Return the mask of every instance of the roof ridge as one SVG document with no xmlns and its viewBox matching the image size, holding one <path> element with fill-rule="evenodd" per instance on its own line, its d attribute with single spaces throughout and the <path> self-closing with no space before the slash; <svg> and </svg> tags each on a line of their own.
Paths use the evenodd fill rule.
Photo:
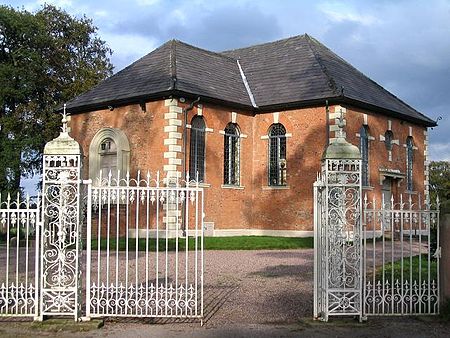
<svg viewBox="0 0 450 338">
<path fill-rule="evenodd" d="M 221 51 L 220 53 L 228 53 L 232 52 L 246 49 L 251 48 L 278 43 L 284 41 L 293 40 L 291 39 L 296 39 L 304 37 L 309 37 L 305 32 L 304 34 L 292 36 L 287 38 L 284 38 L 276 40 L 269 42 L 255 44 L 239 48 L 232 49 L 226 50 Z"/>
<path fill-rule="evenodd" d="M 192 45 L 177 39 L 173 39 L 172 41 L 174 41 L 176 43 L 184 45 L 190 48 L 195 49 L 202 52 L 212 55 L 217 56 L 228 59 L 233 62 L 237 60 L 236 59 L 230 56 L 221 54 L 221 52 L 216 52 L 202 48 Z"/>
<path fill-rule="evenodd" d="M 176 58 L 177 54 L 176 49 L 176 40 L 172 39 L 171 42 L 169 58 L 170 75 L 171 81 L 171 89 L 175 89 L 176 85 L 177 77 Z"/>
<path fill-rule="evenodd" d="M 306 41 L 308 46 L 312 52 L 323 73 L 324 73 L 328 80 L 329 85 L 334 93 L 338 95 L 342 95 L 343 93 L 342 87 L 341 85 L 341 90 L 339 93 L 339 89 L 337 84 L 333 77 L 329 74 L 327 67 L 323 64 L 321 57 L 318 51 L 313 47 L 312 43 L 312 39 L 309 35 L 305 34 Z M 316 41 L 318 40 L 313 39 Z"/>
</svg>

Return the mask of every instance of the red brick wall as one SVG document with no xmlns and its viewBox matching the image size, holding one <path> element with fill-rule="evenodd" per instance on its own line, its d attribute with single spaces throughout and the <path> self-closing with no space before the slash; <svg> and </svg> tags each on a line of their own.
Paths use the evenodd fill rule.
<svg viewBox="0 0 450 338">
<path fill-rule="evenodd" d="M 413 152 L 413 188 L 416 194 L 412 194 L 413 201 L 417 201 L 420 193 L 423 202 L 424 188 L 424 132 L 426 128 L 412 124 L 412 123 L 393 118 L 375 114 L 355 108 L 349 108 L 346 117 L 347 123 L 346 130 L 347 136 L 347 140 L 355 145 L 359 145 L 359 139 L 356 135 L 364 122 L 363 113 L 367 114 L 367 122 L 369 135 L 376 139 L 369 141 L 369 171 L 370 185 L 374 189 L 364 189 L 370 199 L 374 194 L 379 202 L 381 199 L 381 194 L 380 175 L 379 168 L 385 168 L 393 170 L 399 170 L 402 174 L 406 174 L 406 140 L 409 135 L 409 127 L 412 127 L 412 135 L 416 149 Z M 388 127 L 388 120 L 392 121 L 393 140 L 399 140 L 399 145 L 394 144 L 392 151 L 392 161 L 388 161 L 388 152 L 383 141 L 380 141 L 380 135 L 384 135 Z M 403 194 L 403 198 L 409 199 L 409 194 L 405 194 L 406 188 L 406 178 L 401 181 L 399 185 L 395 184 L 392 188 L 394 199 L 398 201 L 400 194 Z"/>
<path fill-rule="evenodd" d="M 70 134 L 79 142 L 82 147 L 84 155 L 84 177 L 87 179 L 89 162 L 88 158 L 89 152 L 89 146 L 94 136 L 100 129 L 108 127 L 121 129 L 126 135 L 130 144 L 130 164 L 131 177 L 135 176 L 138 169 L 146 173 L 148 169 L 152 173 L 162 169 L 165 163 L 162 154 L 165 148 L 163 141 L 165 137 L 164 128 L 165 124 L 164 113 L 167 112 L 167 107 L 164 107 L 164 101 L 147 102 L 145 113 L 138 104 L 115 108 L 111 111 L 107 109 L 87 113 L 72 115 L 70 123 L 71 130 Z"/>
<path fill-rule="evenodd" d="M 313 202 L 312 186 L 320 167 L 320 159 L 326 143 L 326 116 L 324 108 L 310 108 L 285 111 L 279 114 L 279 122 L 285 126 L 287 135 L 292 133 L 292 137 L 288 137 L 286 142 L 287 152 L 287 189 L 276 189 L 268 186 L 268 140 L 260 138 L 264 135 L 268 135 L 269 128 L 274 121 L 274 115 L 270 113 L 257 115 L 254 120 L 254 143 L 253 148 L 254 160 L 254 176 L 253 223 L 255 228 L 282 230 L 312 230 Z"/>
<path fill-rule="evenodd" d="M 202 112 L 207 128 L 213 129 L 213 132 L 206 132 L 205 182 L 211 186 L 205 189 L 205 205 L 206 221 L 210 221 L 215 222 L 215 227 L 222 229 L 240 229 L 253 228 L 252 215 L 253 184 L 252 180 L 253 172 L 253 127 L 254 119 L 252 115 L 247 112 L 237 111 L 214 105 L 203 106 Z M 241 133 L 248 136 L 240 139 L 240 185 L 245 189 L 222 188 L 223 182 L 224 136 L 218 132 L 225 129 L 226 125 L 232 121 L 232 110 L 237 113 L 236 123 L 238 124 Z M 188 122 L 189 124 L 193 117 L 197 112 L 197 108 L 188 113 Z M 188 147 L 187 157 L 189 160 L 189 149 Z"/>
<path fill-rule="evenodd" d="M 268 134 L 268 129 L 274 121 L 274 113 L 266 113 L 253 116 L 252 112 L 235 110 L 231 108 L 209 104 L 203 104 L 202 111 L 207 127 L 214 130 L 206 133 L 206 164 L 205 181 L 209 186 L 205 188 L 205 221 L 214 221 L 216 229 L 312 230 L 313 201 L 312 186 L 320 167 L 320 160 L 326 144 L 327 131 L 325 107 L 308 108 L 280 111 L 278 119 L 285 127 L 288 134 L 293 134 L 287 140 L 287 189 L 269 189 L 267 182 L 268 140 L 260 138 Z M 163 101 L 147 102 L 145 112 L 138 104 L 115 108 L 113 111 L 105 110 L 73 115 L 70 122 L 71 134 L 81 145 L 85 154 L 84 177 L 87 177 L 89 145 L 96 132 L 105 127 L 119 128 L 124 131 L 130 143 L 131 153 L 131 174 L 135 175 L 136 170 L 155 172 L 162 169 L 167 162 L 162 155 L 167 149 L 163 142 L 167 135 L 163 128 L 168 124 L 163 115 L 169 110 Z M 406 173 L 406 149 L 404 145 L 411 125 L 414 144 L 418 149 L 414 151 L 414 190 L 423 194 L 424 186 L 424 128 L 413 124 L 351 107 L 347 107 L 346 119 L 347 123 L 346 130 L 348 141 L 359 146 L 359 139 L 356 135 L 364 121 L 363 114 L 367 114 L 369 132 L 375 139 L 370 142 L 370 185 L 374 188 L 367 191 L 370 197 L 375 193 L 378 198 L 381 193 L 379 168 L 398 169 L 402 173 Z M 231 122 L 232 111 L 237 112 L 237 120 L 241 133 L 248 136 L 241 139 L 240 176 L 242 189 L 227 189 L 222 187 L 223 181 L 224 136 L 218 132 Z M 380 135 L 384 135 L 388 125 L 388 119 L 392 120 L 392 131 L 401 144 L 393 146 L 392 161 L 388 161 L 388 157 L 384 142 L 380 141 Z M 403 180 L 397 189 L 399 194 L 405 190 L 407 180 Z M 198 111 L 196 107 L 188 113 L 188 124 Z M 179 107 L 186 107 L 188 103 L 178 103 Z M 177 166 L 181 172 L 183 166 Z M 330 111 L 334 111 L 334 107 L 330 107 Z M 178 158 L 184 158 L 181 153 Z"/>
</svg>

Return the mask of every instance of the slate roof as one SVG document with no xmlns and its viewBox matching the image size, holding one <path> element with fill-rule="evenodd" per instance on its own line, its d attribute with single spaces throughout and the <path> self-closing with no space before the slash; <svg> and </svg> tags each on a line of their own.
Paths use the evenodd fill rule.
<svg viewBox="0 0 450 338">
<path fill-rule="evenodd" d="M 435 122 L 408 105 L 363 74 L 312 37 L 306 34 L 282 40 L 218 53 L 198 48 L 176 40 L 171 40 L 155 50 L 109 78 L 91 90 L 68 102 L 69 112 L 73 113 L 135 102 L 172 95 L 199 96 L 204 100 L 211 100 L 250 109 L 255 112 L 280 110 L 284 108 L 320 104 L 328 99 L 332 103 L 345 102 L 392 116 L 401 118 L 427 126 L 436 126 Z"/>
</svg>

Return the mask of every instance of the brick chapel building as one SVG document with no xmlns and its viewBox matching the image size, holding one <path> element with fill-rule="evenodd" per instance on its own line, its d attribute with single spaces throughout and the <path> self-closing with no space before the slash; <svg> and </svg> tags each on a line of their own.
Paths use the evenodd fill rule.
<svg viewBox="0 0 450 338">
<path fill-rule="evenodd" d="M 399 194 L 410 194 L 416 199 L 428 196 L 428 128 L 437 125 L 434 121 L 414 109 L 364 75 L 315 39 L 306 35 L 219 53 L 207 51 L 173 39 L 67 104 L 70 117 L 70 133 L 81 145 L 85 155 L 84 178 L 96 179 L 100 172 L 119 171 L 122 177 L 129 170 L 132 177 L 137 171 L 164 172 L 169 178 L 189 171 L 192 178 L 197 174 L 205 190 L 205 220 L 208 230 L 217 236 L 232 235 L 258 235 L 311 236 L 313 228 L 313 184 L 320 169 L 322 153 L 337 131 L 336 119 L 344 114 L 346 139 L 360 148 L 363 161 L 363 184 L 365 192 L 372 195 L 398 198 Z"/>
</svg>

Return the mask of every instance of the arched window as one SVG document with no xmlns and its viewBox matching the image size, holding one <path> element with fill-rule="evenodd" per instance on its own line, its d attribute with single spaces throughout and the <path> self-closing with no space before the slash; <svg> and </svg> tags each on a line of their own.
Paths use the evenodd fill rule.
<svg viewBox="0 0 450 338">
<path fill-rule="evenodd" d="M 286 158 L 286 130 L 284 126 L 279 123 L 275 123 L 277 124 L 272 124 L 269 130 L 269 167 L 268 178 L 270 186 L 286 186 L 286 165 L 287 167 Z"/>
<path fill-rule="evenodd" d="M 360 149 L 362 161 L 362 176 L 361 180 L 363 186 L 369 186 L 369 138 L 368 127 L 364 124 L 360 129 L 359 134 L 360 132 Z"/>
<path fill-rule="evenodd" d="M 196 179 L 198 173 L 198 179 L 200 182 L 204 182 L 205 166 L 205 123 L 203 117 L 197 115 L 191 120 L 190 143 L 190 151 L 189 174 L 192 179 Z"/>
<path fill-rule="evenodd" d="M 406 140 L 406 176 L 407 190 L 409 191 L 413 191 L 413 146 L 414 148 L 413 138 L 409 135 Z"/>
<path fill-rule="evenodd" d="M 106 138 L 101 142 L 99 149 L 99 165 L 101 173 L 103 178 L 107 178 L 111 171 L 112 177 L 117 178 L 117 148 L 114 140 L 110 138 Z"/>
<path fill-rule="evenodd" d="M 391 151 L 393 146 L 392 147 L 393 136 L 393 132 L 391 130 L 387 130 L 385 133 L 385 141 L 384 139 L 386 150 Z"/>
<path fill-rule="evenodd" d="M 240 144 L 239 129 L 235 123 L 228 123 L 224 131 L 225 132 L 224 139 L 224 184 L 229 185 L 239 185 L 240 167 L 239 169 L 240 159 Z"/>
<path fill-rule="evenodd" d="M 114 178 L 125 178 L 130 166 L 130 148 L 128 140 L 125 134 L 122 130 L 113 128 L 103 128 L 96 133 L 91 142 L 89 148 L 89 178 L 93 180 L 93 184 L 98 185 L 102 184 L 98 179 L 101 173 L 102 179 L 107 179 L 110 171 Z M 118 172 L 120 172 L 120 177 L 116 177 Z"/>
</svg>

